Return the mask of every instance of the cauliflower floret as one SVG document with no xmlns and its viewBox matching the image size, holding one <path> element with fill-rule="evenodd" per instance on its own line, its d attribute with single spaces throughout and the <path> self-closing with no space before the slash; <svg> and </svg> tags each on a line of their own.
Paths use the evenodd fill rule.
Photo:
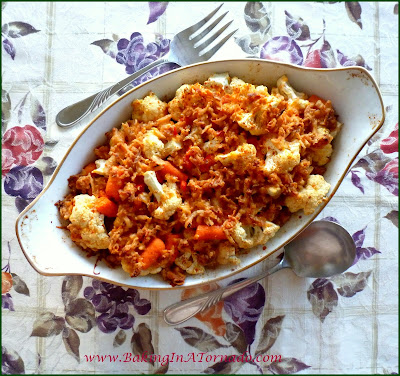
<svg viewBox="0 0 400 376">
<path fill-rule="evenodd" d="M 236 121 L 237 122 L 239 126 L 248 131 L 253 135 L 258 135 L 262 134 L 262 130 L 258 130 L 258 128 L 256 124 L 255 125 L 255 120 L 253 114 L 248 112 L 241 111 L 239 112 L 235 112 L 232 116 L 232 120 Z"/>
<path fill-rule="evenodd" d="M 205 142 L 203 146 L 203 150 L 207 153 L 212 154 L 210 153 L 215 153 L 219 148 L 220 147 L 220 143 L 218 140 L 214 139 L 211 140 L 206 142 Z"/>
<path fill-rule="evenodd" d="M 282 192 L 282 189 L 278 186 L 270 186 L 268 187 L 267 188 L 267 192 L 271 197 L 275 199 L 279 197 Z"/>
<path fill-rule="evenodd" d="M 180 256 L 175 259 L 175 264 L 179 266 L 181 269 L 186 270 L 192 265 L 192 261 L 190 260 L 192 255 L 190 252 L 185 252 Z"/>
<path fill-rule="evenodd" d="M 282 99 L 273 95 L 266 94 L 262 99 L 259 105 L 255 105 L 254 109 L 251 107 L 247 109 L 247 112 L 243 110 L 239 109 L 232 114 L 231 118 L 238 123 L 239 126 L 249 132 L 253 135 L 259 135 L 267 133 L 268 131 L 265 125 L 270 121 L 272 113 L 274 116 L 279 114 L 280 110 L 278 107 L 282 104 Z"/>
<path fill-rule="evenodd" d="M 324 136 L 328 136 L 329 138 L 333 137 L 330 135 L 330 130 L 325 127 L 317 125 L 316 132 L 319 137 L 319 138 L 323 138 Z"/>
<path fill-rule="evenodd" d="M 225 87 L 229 85 L 230 78 L 229 74 L 225 72 L 226 73 L 217 73 L 209 77 L 210 78 L 206 81 L 205 81 L 203 86 L 208 88 L 211 89 L 216 85 L 220 86 Z"/>
<path fill-rule="evenodd" d="M 288 108 L 293 108 L 299 111 L 300 110 L 304 111 L 306 108 L 310 103 L 309 101 L 304 99 L 297 98 L 293 100 L 289 100 L 289 104 Z"/>
<path fill-rule="evenodd" d="M 175 183 L 171 183 L 167 182 L 167 183 L 163 185 L 162 201 L 160 206 L 155 210 L 153 214 L 155 218 L 159 219 L 163 219 L 167 220 L 174 214 L 177 209 L 182 203 L 182 199 L 179 194 Z"/>
<path fill-rule="evenodd" d="M 156 175 L 154 171 L 148 171 L 144 173 L 144 181 L 160 205 L 153 213 L 153 216 L 158 219 L 162 219 L 167 220 L 174 214 L 177 209 L 182 203 L 182 199 L 179 194 L 175 183 L 168 182 L 162 185 L 158 181 Z"/>
<path fill-rule="evenodd" d="M 269 239 L 273 237 L 280 227 L 274 223 L 266 221 L 263 227 L 255 226 L 245 226 L 238 222 L 236 224 L 232 229 L 230 233 L 231 237 L 240 248 L 248 249 L 259 245 L 265 244 Z"/>
<path fill-rule="evenodd" d="M 312 148 L 312 154 L 311 152 L 312 160 L 315 162 L 320 166 L 322 166 L 328 163 L 333 151 L 332 145 L 329 143 L 320 148 Z M 327 138 L 328 140 L 332 138 L 332 136 L 327 128 L 318 125 L 317 129 L 317 133 L 320 138 Z"/>
<path fill-rule="evenodd" d="M 194 275 L 201 274 L 202 274 L 206 271 L 205 270 L 204 266 L 203 266 L 198 263 L 197 256 L 193 254 L 192 255 L 193 263 L 186 269 L 186 273 Z"/>
<path fill-rule="evenodd" d="M 232 264 L 236 265 L 240 264 L 240 260 L 236 255 L 236 249 L 234 245 L 233 245 L 228 242 L 221 242 L 218 248 L 218 251 L 217 262 L 222 265 L 228 264 Z"/>
<path fill-rule="evenodd" d="M 160 156 L 164 148 L 164 144 L 156 135 L 157 131 L 154 127 L 147 132 L 146 133 L 143 139 L 143 151 L 146 157 L 150 159 L 154 156 Z"/>
<path fill-rule="evenodd" d="M 308 215 L 313 213 L 320 203 L 321 204 L 324 200 L 324 198 L 330 188 L 330 184 L 324 180 L 323 176 L 319 175 L 310 175 L 307 181 L 307 185 L 300 190 L 298 194 L 294 196 L 290 196 L 286 197 L 285 202 L 286 205 L 292 213 L 296 212 L 302 209 L 304 210 L 304 214 Z"/>
<path fill-rule="evenodd" d="M 132 102 L 132 119 L 144 122 L 154 121 L 168 114 L 168 105 L 164 102 L 159 99 L 154 93 L 151 93 L 143 99 L 138 99 Z"/>
<path fill-rule="evenodd" d="M 122 269 L 132 277 L 136 277 L 140 275 L 141 271 L 142 271 L 143 263 L 140 256 L 137 252 L 125 252 L 121 259 L 121 263 Z M 136 248 L 140 249 L 140 245 L 144 246 L 139 241 L 137 235 L 133 235 L 134 239 L 132 239 L 132 234 L 129 238 L 133 240 L 132 244 L 132 248 Z"/>
<path fill-rule="evenodd" d="M 298 92 L 288 83 L 288 79 L 286 75 L 284 75 L 278 79 L 277 84 L 279 92 L 286 98 L 290 100 L 294 100 L 297 98 L 303 99 L 307 99 L 307 98 L 306 94 L 299 92 Z"/>
<path fill-rule="evenodd" d="M 165 144 L 158 138 L 163 136 L 158 129 L 152 128 L 144 135 L 143 142 L 143 152 L 147 158 L 151 159 L 155 156 L 164 158 L 181 149 L 182 148 L 182 144 L 173 139 L 169 141 Z"/>
<path fill-rule="evenodd" d="M 285 109 L 286 103 L 281 95 L 269 95 L 267 87 L 261 85 L 257 87 L 251 84 L 245 82 L 237 77 L 233 77 L 229 86 L 226 91 L 236 98 L 242 100 L 247 105 L 244 107 L 232 102 L 226 102 L 221 106 L 224 110 L 231 114 L 231 119 L 237 122 L 239 126 L 251 133 L 253 135 L 259 135 L 268 133 L 268 123 L 279 115 L 281 111 Z"/>
<path fill-rule="evenodd" d="M 109 167 L 107 163 L 107 160 L 103 159 L 99 159 L 95 161 L 96 169 L 91 172 L 101 175 L 106 176 L 110 175 L 109 174 Z"/>
<path fill-rule="evenodd" d="M 260 85 L 255 88 L 256 93 L 261 94 L 267 96 L 269 96 L 269 92 L 267 87 L 263 85 Z"/>
<path fill-rule="evenodd" d="M 229 90 L 227 91 L 231 91 L 236 94 L 245 95 L 246 95 L 255 91 L 255 86 L 240 79 L 236 77 L 233 77 L 229 86 Z"/>
<path fill-rule="evenodd" d="M 173 120 L 178 121 L 179 121 L 180 118 L 185 106 L 184 102 L 184 98 L 190 91 L 190 85 L 186 84 L 183 85 L 177 89 L 175 96 L 168 104 L 168 110 L 171 115 Z"/>
<path fill-rule="evenodd" d="M 151 267 L 150 267 L 144 270 L 141 270 L 140 275 L 141 276 L 145 276 L 149 274 L 157 274 L 161 272 L 162 268 L 161 266 L 153 267 L 155 266 Z"/>
<path fill-rule="evenodd" d="M 95 208 L 96 197 L 85 194 L 74 196 L 74 204 L 70 218 L 71 223 L 68 227 L 72 234 L 72 238 L 84 248 L 97 249 L 107 249 L 110 243 L 110 239 L 106 231 L 104 223 L 104 215 L 99 213 Z M 74 236 L 75 233 L 78 237 Z"/>
<path fill-rule="evenodd" d="M 282 98 L 273 95 L 269 95 L 266 99 L 267 99 L 267 104 L 262 106 L 260 111 L 264 111 L 268 109 L 269 108 L 277 108 L 282 102 Z M 257 118 L 257 113 L 256 116 Z"/>
<path fill-rule="evenodd" d="M 206 271 L 205 270 L 204 266 L 203 266 L 198 263 L 197 256 L 193 254 L 190 252 L 185 252 L 180 256 L 175 259 L 175 264 L 179 266 L 182 269 L 186 271 L 186 273 L 194 275 L 198 274 L 202 274 Z"/>
<path fill-rule="evenodd" d="M 335 138 L 341 129 L 343 124 L 338 121 L 337 122 L 336 128 L 332 131 L 331 130 L 330 135 L 334 138 Z"/>
<path fill-rule="evenodd" d="M 328 144 L 323 147 L 318 149 L 313 149 L 312 156 L 312 160 L 318 164 L 320 166 L 322 166 L 328 163 L 332 154 L 333 150 L 332 145 Z"/>
<path fill-rule="evenodd" d="M 132 277 L 134 277 L 140 275 L 140 265 L 137 265 L 135 261 L 134 263 L 128 258 L 123 258 L 122 257 L 121 262 L 122 269 Z"/>
<path fill-rule="evenodd" d="M 186 84 L 181 86 L 176 92 L 175 96 L 168 104 L 168 110 L 173 120 L 179 121 L 181 117 L 185 114 L 185 109 L 198 107 L 201 108 L 205 108 L 210 105 L 209 98 L 213 90 L 216 90 L 217 92 L 222 91 L 220 83 L 212 83 L 210 80 L 207 87 L 198 83 L 191 85 Z"/>
<path fill-rule="evenodd" d="M 232 164 L 236 168 L 240 168 L 241 166 L 245 166 L 253 162 L 256 158 L 256 149 L 254 145 L 250 144 L 244 143 L 235 150 L 226 154 L 220 154 L 215 157 L 215 161 L 219 161 L 225 166 Z"/>
<path fill-rule="evenodd" d="M 144 173 L 144 181 L 145 183 L 149 188 L 151 192 L 159 203 L 162 199 L 163 187 L 158 181 L 156 175 L 154 171 L 148 171 Z"/>
<path fill-rule="evenodd" d="M 288 172 L 292 171 L 294 167 L 300 163 L 300 142 L 296 140 L 291 142 L 287 142 L 286 146 L 281 150 L 277 149 L 269 139 L 265 145 L 267 149 L 266 158 L 264 168 L 264 172 L 271 173 L 276 171 L 283 172 Z"/>
<path fill-rule="evenodd" d="M 174 152 L 179 150 L 182 149 L 182 145 L 181 143 L 174 140 L 170 140 L 172 141 L 168 141 L 164 146 L 164 148 L 162 152 L 162 157 L 164 158 L 174 153 Z"/>
</svg>

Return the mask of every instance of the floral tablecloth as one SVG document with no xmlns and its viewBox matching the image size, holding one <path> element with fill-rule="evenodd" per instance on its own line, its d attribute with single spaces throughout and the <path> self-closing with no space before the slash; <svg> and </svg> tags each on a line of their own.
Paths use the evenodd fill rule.
<svg viewBox="0 0 400 376">
<path fill-rule="evenodd" d="M 386 121 L 381 129 L 361 152 L 334 198 L 318 217 L 340 222 L 352 235 L 357 245 L 357 257 L 353 266 L 340 277 L 301 280 L 289 270 L 282 271 L 240 292 L 198 317 L 176 327 L 168 327 L 162 319 L 162 310 L 170 303 L 199 293 L 202 289 L 180 290 L 169 292 L 126 289 L 83 277 L 44 277 L 35 272 L 26 260 L 19 246 L 14 229 L 16 217 L 43 189 L 68 147 L 93 115 L 74 128 L 60 129 L 55 122 L 55 115 L 65 106 L 88 96 L 148 64 L 168 51 L 170 41 L 176 33 L 208 14 L 220 2 L 2 2 L 2 371 L 7 374 L 34 373 L 58 374 L 215 373 L 313 373 L 340 373 L 381 374 L 398 373 L 398 4 L 394 2 L 226 2 L 219 12 L 230 11 L 226 18 L 234 21 L 227 31 L 238 28 L 236 35 L 213 58 L 258 57 L 290 62 L 305 66 L 326 68 L 357 65 L 369 70 L 380 86 L 386 110 Z M 223 285 L 256 273 L 252 269 L 218 283 Z M 164 66 L 148 74 L 138 82 L 174 67 Z"/>
</svg>

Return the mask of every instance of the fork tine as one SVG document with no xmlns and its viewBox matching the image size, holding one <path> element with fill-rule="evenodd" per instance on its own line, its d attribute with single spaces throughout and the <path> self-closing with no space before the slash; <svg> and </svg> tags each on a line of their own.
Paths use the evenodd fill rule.
<svg viewBox="0 0 400 376">
<path fill-rule="evenodd" d="M 222 6 L 223 4 L 223 3 L 219 6 L 203 19 L 194 25 L 190 26 L 182 32 L 189 33 L 189 35 L 190 35 L 197 31 L 214 16 Z"/>
<path fill-rule="evenodd" d="M 200 45 L 194 47 L 197 49 L 200 51 L 201 51 L 208 46 L 224 32 L 230 25 L 233 21 L 232 19 L 231 21 L 226 24 L 217 31 L 209 38 Z"/>
<path fill-rule="evenodd" d="M 205 54 L 200 55 L 203 60 L 204 58 L 204 61 L 209 60 L 225 43 L 239 30 L 237 29 L 230 33 L 225 37 L 216 45 L 211 49 L 204 53 Z"/>
<path fill-rule="evenodd" d="M 189 37 L 189 41 L 190 39 L 194 44 L 198 42 L 210 32 L 226 15 L 228 12 L 228 11 L 226 12 L 215 20 L 215 21 L 202 32 L 198 35 L 194 37 Z"/>
</svg>

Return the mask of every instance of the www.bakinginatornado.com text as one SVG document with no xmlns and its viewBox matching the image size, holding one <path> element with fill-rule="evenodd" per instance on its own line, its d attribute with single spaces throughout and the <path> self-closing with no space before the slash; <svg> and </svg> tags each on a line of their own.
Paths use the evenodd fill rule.
<svg viewBox="0 0 400 376">
<path fill-rule="evenodd" d="M 173 353 L 164 355 L 156 354 L 150 354 L 146 351 L 142 354 L 125 353 L 121 355 L 100 355 L 96 354 L 92 355 L 82 355 L 86 362 L 106 363 L 104 362 L 113 363 L 135 363 L 150 362 L 154 363 L 157 362 L 162 365 L 175 362 L 178 363 L 186 363 L 191 362 L 195 363 L 236 362 L 248 363 L 246 362 L 266 363 L 281 362 L 281 355 L 258 355 L 253 357 L 251 354 L 246 353 L 238 355 L 212 355 L 204 352 L 196 353 L 188 353 L 184 355 Z"/>
</svg>

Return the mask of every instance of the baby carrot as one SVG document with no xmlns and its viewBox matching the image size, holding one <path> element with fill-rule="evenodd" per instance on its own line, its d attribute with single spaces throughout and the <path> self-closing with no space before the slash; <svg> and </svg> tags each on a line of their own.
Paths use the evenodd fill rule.
<svg viewBox="0 0 400 376">
<path fill-rule="evenodd" d="M 160 239 L 158 238 L 154 238 L 148 245 L 141 255 L 142 259 L 142 265 L 143 263 L 142 269 L 144 270 L 148 268 L 154 264 L 161 255 L 164 250 L 165 250 L 165 246 L 164 242 Z"/>
<path fill-rule="evenodd" d="M 179 180 L 183 181 L 187 181 L 188 177 L 188 176 L 179 170 L 169 162 L 165 162 L 167 163 L 163 164 L 162 169 L 160 170 L 163 175 L 170 174 L 174 176 L 178 177 Z"/>
<path fill-rule="evenodd" d="M 119 191 L 123 186 L 123 180 L 116 176 L 110 175 L 107 181 L 106 186 L 106 192 L 107 196 L 114 199 L 118 201 L 119 199 Z"/>
<path fill-rule="evenodd" d="M 182 180 L 181 182 L 180 180 L 180 188 L 183 193 L 186 193 L 187 191 L 187 182 Z"/>
<path fill-rule="evenodd" d="M 88 164 L 82 169 L 82 172 L 84 175 L 88 175 L 90 173 L 94 170 L 96 169 L 96 165 L 95 162 L 92 162 Z"/>
<path fill-rule="evenodd" d="M 203 241 L 212 240 L 223 240 L 227 239 L 226 235 L 221 226 L 215 226 L 199 225 L 196 229 L 196 231 L 194 237 L 195 240 L 205 240 Z"/>
<path fill-rule="evenodd" d="M 323 103 L 325 104 L 326 102 L 325 100 L 316 95 L 311 95 L 308 99 L 309 102 L 311 102 L 315 103 L 319 100 Z"/>
<path fill-rule="evenodd" d="M 98 197 L 96 201 L 96 209 L 102 214 L 109 217 L 116 217 L 117 215 L 118 209 L 118 205 L 116 204 L 108 198 L 106 197 Z"/>
<path fill-rule="evenodd" d="M 181 239 L 180 235 L 176 234 L 168 234 L 167 237 L 166 241 L 165 246 L 167 250 L 172 250 L 173 247 L 176 247 L 180 240 Z"/>
</svg>

